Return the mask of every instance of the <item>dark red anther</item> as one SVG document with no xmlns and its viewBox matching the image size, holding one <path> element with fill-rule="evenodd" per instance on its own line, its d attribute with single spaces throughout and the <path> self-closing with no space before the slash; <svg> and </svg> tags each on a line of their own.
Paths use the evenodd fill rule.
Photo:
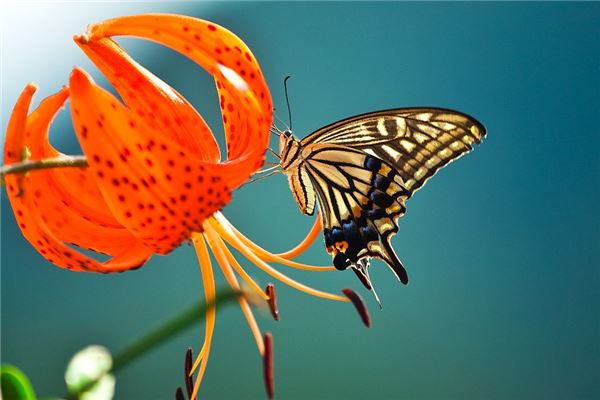
<svg viewBox="0 0 600 400">
<path fill-rule="evenodd" d="M 265 350 L 264 352 L 263 361 L 264 374 L 265 384 L 268 399 L 273 399 L 274 395 L 274 382 L 273 359 L 273 341 L 272 336 L 270 332 L 266 332 L 263 338 Z"/>
<path fill-rule="evenodd" d="M 351 300 L 366 327 L 371 327 L 371 322 L 368 310 L 363 300 L 357 293 L 350 289 L 347 288 L 342 290 L 343 294 Z"/>
<path fill-rule="evenodd" d="M 196 400 L 191 398 L 194 386 L 193 377 L 191 373 L 193 365 L 193 353 L 192 348 L 188 348 L 186 352 L 184 368 L 184 374 L 185 374 L 184 378 L 186 385 L 186 390 L 188 394 L 188 398 L 191 400 Z"/>
<path fill-rule="evenodd" d="M 279 322 L 280 318 L 277 306 L 277 302 L 274 285 L 272 284 L 268 284 L 265 290 L 265 293 L 270 297 L 267 301 L 272 315 L 275 320 Z"/>
</svg>

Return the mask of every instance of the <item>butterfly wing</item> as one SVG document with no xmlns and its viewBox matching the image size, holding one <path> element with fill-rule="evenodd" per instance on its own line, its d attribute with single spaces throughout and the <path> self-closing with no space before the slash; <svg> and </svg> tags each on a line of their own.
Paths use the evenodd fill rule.
<svg viewBox="0 0 600 400">
<path fill-rule="evenodd" d="M 402 108 L 364 114 L 339 121 L 314 132 L 301 141 L 302 147 L 320 143 L 335 144 L 361 150 L 388 163 L 397 171 L 411 195 L 441 168 L 471 150 L 474 144 L 480 144 L 486 133 L 484 126 L 474 118 L 456 111 L 438 108 Z"/>
<path fill-rule="evenodd" d="M 316 201 L 316 195 L 312 184 L 307 174 L 305 166 L 301 164 L 296 168 L 291 169 L 288 173 L 288 179 L 290 188 L 301 212 L 308 215 L 313 215 Z"/>
<path fill-rule="evenodd" d="M 318 199 L 321 212 L 326 249 L 333 257 L 334 266 L 342 270 L 350 267 L 361 272 L 360 266 L 370 257 L 380 258 L 390 266 L 401 282 L 407 284 L 408 278 L 404 268 L 390 244 L 390 239 L 398 230 L 398 218 L 405 213 L 404 201 L 409 197 L 409 192 L 402 179 L 393 166 L 384 161 L 359 150 L 348 147 L 326 143 L 314 143 L 303 148 L 304 160 L 301 164 Z"/>
<path fill-rule="evenodd" d="M 371 287 L 367 272 L 369 256 L 379 258 L 386 262 L 404 284 L 408 282 L 407 274 L 390 243 L 391 237 L 399 230 L 398 219 L 405 213 L 405 201 L 441 168 L 469 151 L 484 138 L 486 131 L 482 124 L 468 115 L 452 110 L 436 108 L 407 108 L 382 111 L 360 115 L 336 122 L 314 132 L 302 140 L 299 147 L 303 160 L 290 176 L 290 186 L 302 211 L 314 210 L 314 196 L 319 200 L 327 250 L 333 257 L 335 266 L 339 269 L 353 268 L 366 287 Z"/>
</svg>

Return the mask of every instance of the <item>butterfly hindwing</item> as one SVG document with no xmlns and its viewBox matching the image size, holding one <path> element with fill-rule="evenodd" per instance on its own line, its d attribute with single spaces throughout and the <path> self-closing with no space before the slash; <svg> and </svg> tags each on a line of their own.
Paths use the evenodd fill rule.
<svg viewBox="0 0 600 400">
<path fill-rule="evenodd" d="M 313 215 L 315 206 L 316 198 L 314 188 L 306 172 L 306 168 L 303 164 L 292 170 L 288 175 L 289 186 L 299 207 L 301 212 L 308 215 Z"/>
<path fill-rule="evenodd" d="M 376 257 L 385 261 L 392 269 L 403 283 L 407 283 L 408 279 L 405 270 L 390 244 L 390 239 L 398 230 L 398 218 L 405 213 L 404 203 L 409 193 L 402 180 L 393 167 L 384 161 L 358 150 L 340 146 L 322 143 L 310 145 L 305 149 L 309 155 L 303 163 L 320 204 L 327 250 L 334 257 L 334 265 L 339 269 L 356 268 L 360 260 Z"/>
</svg>

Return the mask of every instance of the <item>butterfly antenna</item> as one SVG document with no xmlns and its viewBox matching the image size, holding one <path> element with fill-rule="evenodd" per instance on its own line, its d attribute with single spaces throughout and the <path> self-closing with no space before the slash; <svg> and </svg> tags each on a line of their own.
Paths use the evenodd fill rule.
<svg viewBox="0 0 600 400">
<path fill-rule="evenodd" d="M 287 107 L 288 109 L 289 125 L 289 129 L 292 130 L 292 125 L 291 110 L 289 101 L 287 85 L 287 81 L 292 77 L 288 75 L 285 79 L 284 77 L 284 89 Z"/>
</svg>

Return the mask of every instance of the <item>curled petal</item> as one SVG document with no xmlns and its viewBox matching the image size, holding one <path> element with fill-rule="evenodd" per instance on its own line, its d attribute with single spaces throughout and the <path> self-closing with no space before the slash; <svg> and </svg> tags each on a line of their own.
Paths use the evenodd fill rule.
<svg viewBox="0 0 600 400">
<path fill-rule="evenodd" d="M 133 60 L 113 40 L 106 38 L 93 41 L 89 41 L 85 35 L 75 36 L 75 41 L 86 54 L 104 74 L 115 88 L 128 107 L 142 118 L 148 126 L 162 132 L 163 136 L 170 138 L 196 156 L 206 161 L 218 162 L 220 158 L 219 147 L 207 124 L 191 105 L 175 90 Z"/>
<path fill-rule="evenodd" d="M 78 271 L 115 272 L 138 267 L 151 256 L 151 252 L 129 235 L 129 247 L 111 247 L 114 258 L 104 263 L 100 263 L 67 246 L 50 228 L 48 212 L 60 213 L 62 217 L 66 217 L 64 203 L 61 208 L 54 202 L 56 198 L 41 199 L 41 189 L 45 190 L 49 187 L 44 185 L 45 179 L 37 179 L 48 171 L 37 171 L 24 175 L 10 175 L 5 177 L 10 202 L 21 231 L 30 243 L 49 261 L 61 267 Z M 19 154 L 23 154 L 29 138 L 35 136 L 31 130 L 28 136 L 25 131 L 29 126 L 47 131 L 48 125 L 65 100 L 65 96 L 62 92 L 42 102 L 38 110 L 32 114 L 31 119 L 26 116 L 36 87 L 30 85 L 24 91 L 18 100 L 10 120 L 5 143 L 5 163 L 9 164 L 20 160 Z M 71 212 L 72 218 L 78 218 L 77 222 L 81 222 L 82 216 Z M 87 232 L 84 227 L 80 233 L 82 237 L 86 237 Z M 72 221 L 68 221 L 71 228 L 76 226 Z M 55 210 L 48 210 L 49 205 Z M 33 148 L 37 152 L 41 150 Z M 112 233 L 117 233 L 114 229 Z"/>
<path fill-rule="evenodd" d="M 120 254 L 138 241 L 114 219 L 101 196 L 88 169 L 70 168 L 42 170 L 27 175 L 27 185 L 33 192 L 30 198 L 36 212 L 43 216 L 43 221 L 59 240 L 105 254 Z M 68 89 L 64 88 L 58 93 L 43 100 L 38 108 L 27 117 L 24 146 L 29 150 L 29 157 L 33 160 L 63 156 L 48 141 L 48 128 L 56 114 L 68 97 Z"/>
<path fill-rule="evenodd" d="M 90 77 L 78 68 L 71 75 L 70 84 L 72 100 L 72 112 L 75 130 L 83 150 L 88 157 L 91 172 L 97 177 L 97 184 L 108 206 L 117 220 L 145 244 L 159 254 L 166 254 L 190 237 L 192 232 L 199 231 L 204 220 L 229 202 L 231 196 L 229 186 L 218 173 L 217 164 L 203 161 L 150 127 L 135 113 L 128 109 L 109 93 L 94 84 Z"/>
<path fill-rule="evenodd" d="M 185 55 L 203 67 L 215 78 L 219 94 L 227 142 L 228 162 L 220 166 L 221 174 L 231 187 L 237 187 L 262 165 L 269 138 L 269 129 L 272 123 L 272 105 L 269 91 L 256 59 L 245 44 L 231 32 L 213 23 L 185 16 L 162 14 L 147 14 L 112 19 L 89 27 L 87 36 L 92 42 L 104 37 L 120 35 L 135 36 L 155 41 L 171 48 Z"/>
<path fill-rule="evenodd" d="M 40 189 L 47 188 L 46 193 L 39 197 L 44 197 L 44 205 L 51 207 L 53 202 L 49 197 L 58 198 L 55 202 L 61 209 L 66 206 L 69 210 L 85 216 L 86 221 L 93 222 L 105 227 L 122 227 L 113 217 L 102 198 L 93 178 L 87 169 L 64 168 L 37 171 L 32 177 L 40 181 Z M 48 135 L 49 127 L 58 111 L 62 108 L 69 95 L 68 88 L 64 87 L 57 94 L 50 96 L 42 101 L 38 108 L 27 117 L 25 135 L 23 135 L 25 141 L 22 145 L 27 147 L 30 160 L 37 160 L 64 156 L 50 144 Z"/>
</svg>

